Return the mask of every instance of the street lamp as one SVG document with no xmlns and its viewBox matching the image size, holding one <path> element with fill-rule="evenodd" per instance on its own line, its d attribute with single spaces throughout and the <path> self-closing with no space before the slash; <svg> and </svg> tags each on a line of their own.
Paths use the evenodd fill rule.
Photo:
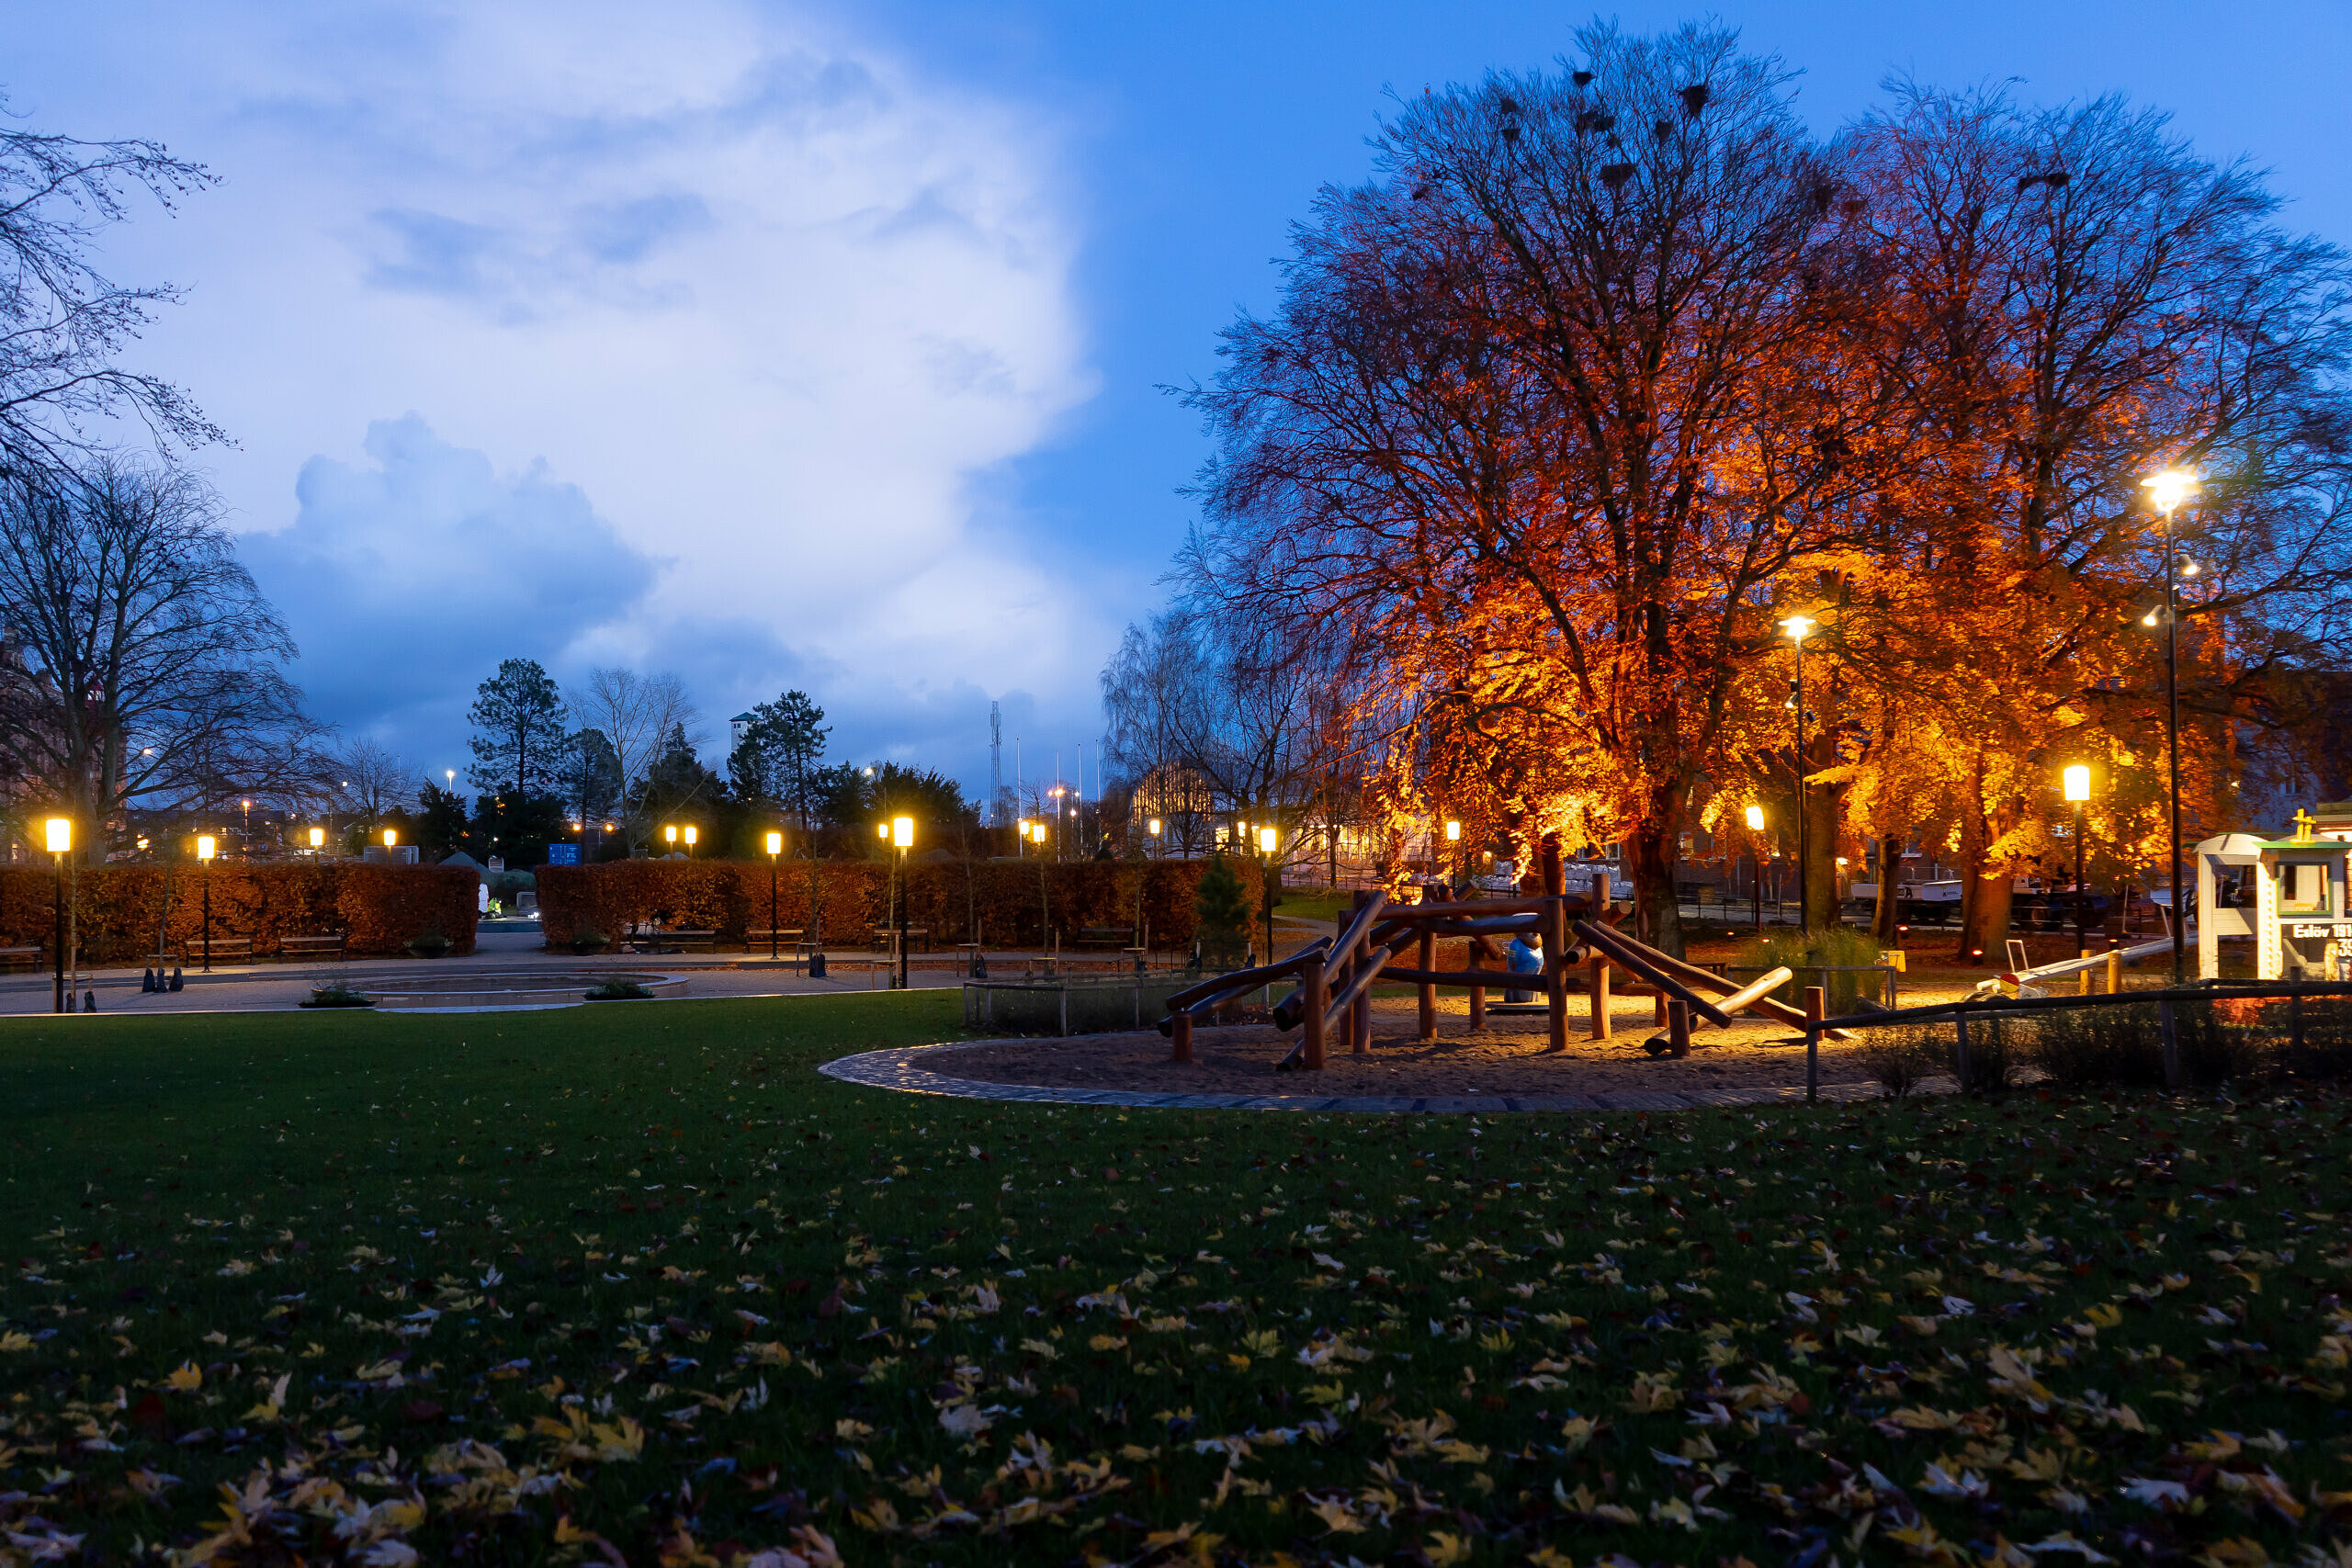
<svg viewBox="0 0 2352 1568">
<path fill-rule="evenodd" d="M 1148 835 L 1154 841 L 1153 848 L 1156 853 L 1163 848 L 1159 842 L 1162 834 L 1162 819 L 1157 817 L 1149 818 L 1148 826 Z"/>
<path fill-rule="evenodd" d="M 694 849 L 697 841 L 698 830 L 695 825 L 688 825 L 684 829 L 683 837 L 687 849 L 687 855 L 690 860 L 693 856 Z"/>
<path fill-rule="evenodd" d="M 388 851 L 397 846 L 397 829 L 389 827 L 383 829 L 383 842 L 385 847 Z"/>
<path fill-rule="evenodd" d="M 1261 881 L 1267 942 L 1262 961 L 1270 964 L 1273 960 L 1273 930 L 1279 841 L 1279 829 L 1273 826 L 1261 826 L 1258 830 L 1258 840 L 1264 870 Z"/>
<path fill-rule="evenodd" d="M 2085 884 L 2085 849 L 2083 837 L 2084 806 L 2090 795 L 2090 768 L 2077 764 L 2065 767 L 2063 772 L 2064 798 L 2074 806 L 2073 831 L 2075 850 L 2075 895 L 2079 958 L 2086 953 L 2086 910 Z"/>
<path fill-rule="evenodd" d="M 778 908 L 777 893 L 778 863 L 783 845 L 783 834 L 779 831 L 770 830 L 765 837 L 765 846 L 771 859 L 771 958 L 774 962 L 778 956 L 777 912 Z"/>
<path fill-rule="evenodd" d="M 72 849 L 72 819 L 57 816 L 45 821 L 45 844 L 53 858 L 54 975 L 52 1012 L 62 1013 L 67 1010 L 64 973 L 65 960 L 64 860 Z"/>
<path fill-rule="evenodd" d="M 1758 852 L 1758 840 L 1751 837 L 1751 874 L 1754 931 L 1760 937 L 1761 930 L 1760 899 L 1761 881 L 1760 858 Z M 1760 805 L 1751 803 L 1745 807 L 1745 822 L 1752 835 L 1760 835 L 1765 824 L 1765 814 Z"/>
<path fill-rule="evenodd" d="M 1808 799 L 1804 750 L 1805 713 L 1803 688 L 1804 638 L 1816 623 L 1802 615 L 1790 616 L 1778 624 L 1793 638 L 1796 653 L 1796 673 L 1793 690 L 1795 729 L 1795 764 L 1798 793 L 1798 827 L 1799 849 L 1797 870 L 1800 896 L 1800 930 L 1810 931 L 1807 803 Z"/>
<path fill-rule="evenodd" d="M 899 896 L 899 957 L 897 988 L 904 989 L 909 987 L 907 943 L 909 931 L 908 909 L 909 895 L 906 873 L 907 855 L 914 841 L 914 819 L 908 816 L 898 816 L 888 826 L 888 834 L 898 853 Z"/>
<path fill-rule="evenodd" d="M 212 835 L 198 835 L 197 841 L 197 856 L 199 863 L 199 879 L 202 889 L 202 956 L 201 972 L 209 973 L 209 864 L 217 855 L 217 839 Z M 386 834 L 388 845 L 393 836 L 388 829 Z"/>
<path fill-rule="evenodd" d="M 664 829 L 665 843 L 671 847 L 666 853 L 673 854 L 675 851 L 674 847 L 678 840 L 679 830 L 675 825 L 665 825 Z"/>
<path fill-rule="evenodd" d="M 2173 531 L 2173 513 L 2197 490 L 2197 478 L 2184 469 L 2165 468 L 2142 480 L 2164 522 L 2165 587 L 2164 623 L 2166 635 L 2167 733 L 2168 739 L 2168 854 L 2174 987 L 2184 985 L 2186 911 L 2182 890 L 2177 664 L 2177 560 Z"/>
<path fill-rule="evenodd" d="M 323 828 L 314 826 L 309 829 L 308 835 L 311 848 L 314 856 L 320 854 L 322 850 L 326 832 Z"/>
</svg>

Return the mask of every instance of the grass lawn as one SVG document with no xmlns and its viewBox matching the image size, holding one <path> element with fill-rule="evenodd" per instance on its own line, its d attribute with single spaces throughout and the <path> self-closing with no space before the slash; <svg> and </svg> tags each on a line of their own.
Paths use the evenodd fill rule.
<svg viewBox="0 0 2352 1568">
<path fill-rule="evenodd" d="M 1360 1118 L 974 1105 L 851 1089 L 811 1071 L 842 1051 L 949 1035 L 957 998 L 921 995 L 663 1003 L 437 1020 L 344 1013 L 11 1021 L 0 1118 L 0 1243 L 10 1268 L 0 1344 L 0 1561 L 68 1560 L 269 1562 L 1174 1562 L 1684 1563 L 1886 1561 L 2344 1562 L 2352 1529 L 2346 1102 L 2042 1099 L 1607 1117 Z"/>
</svg>

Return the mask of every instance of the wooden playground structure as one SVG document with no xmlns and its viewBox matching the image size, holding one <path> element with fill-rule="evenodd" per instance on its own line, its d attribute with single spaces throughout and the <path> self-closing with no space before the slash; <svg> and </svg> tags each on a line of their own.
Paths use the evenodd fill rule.
<svg viewBox="0 0 2352 1568">
<path fill-rule="evenodd" d="M 1393 905 L 1378 891 L 1359 894 L 1336 935 L 1317 940 L 1280 961 L 1211 978 L 1170 997 L 1159 1030 L 1172 1041 L 1171 1062 L 1193 1061 L 1193 1030 L 1241 1005 L 1250 994 L 1288 981 L 1292 988 L 1272 1010 L 1273 1025 L 1285 1032 L 1303 1026 L 1301 1038 L 1277 1069 L 1321 1070 L 1335 1041 L 1358 1056 L 1372 1049 L 1372 988 L 1382 982 L 1417 986 L 1419 1040 L 1435 1040 L 1438 989 L 1467 990 L 1470 1030 L 1484 1030 L 1490 987 L 1539 993 L 1548 1029 L 1547 1051 L 1568 1048 L 1570 976 L 1583 967 L 1591 1005 L 1590 1039 L 1611 1038 L 1610 999 L 1614 975 L 1652 989 L 1666 1032 L 1644 1043 L 1653 1055 L 1688 1056 L 1698 1027 L 1731 1028 L 1735 1013 L 1746 1011 L 1838 1041 L 1851 1036 L 1823 1025 L 1823 991 L 1806 987 L 1802 1011 L 1768 995 L 1792 978 L 1789 968 L 1776 968 L 1742 987 L 1635 941 L 1608 920 L 1581 918 L 1587 900 L 1557 894 L 1515 899 Z M 1544 953 L 1540 972 L 1511 972 L 1498 940 L 1538 934 Z M 1437 970 L 1435 949 L 1440 938 L 1467 938 L 1468 968 Z"/>
</svg>

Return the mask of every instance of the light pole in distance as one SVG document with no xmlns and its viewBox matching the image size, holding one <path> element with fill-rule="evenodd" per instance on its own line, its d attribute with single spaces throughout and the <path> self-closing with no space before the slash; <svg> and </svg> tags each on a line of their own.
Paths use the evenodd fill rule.
<svg viewBox="0 0 2352 1568">
<path fill-rule="evenodd" d="M 202 908 L 201 943 L 202 947 L 201 973 L 209 973 L 210 968 L 209 936 L 209 864 L 217 856 L 217 839 L 214 835 L 205 834 L 197 838 L 197 857 L 199 863 L 199 880 L 201 885 Z M 390 841 L 391 832 L 387 829 L 387 842 Z"/>
<path fill-rule="evenodd" d="M 1751 834 L 1751 872 L 1754 932 L 1760 938 L 1761 931 L 1760 896 L 1761 882 L 1759 856 L 1757 852 L 1758 839 L 1765 826 L 1764 811 L 1760 805 L 1751 803 L 1745 807 L 1745 821 Z"/>
<path fill-rule="evenodd" d="M 1444 838 L 1450 851 L 1454 857 L 1458 868 L 1461 864 L 1462 823 L 1457 819 L 1448 818 L 1443 825 Z M 1448 893 L 1450 897 L 1451 887 L 1449 880 Z"/>
<path fill-rule="evenodd" d="M 909 930 L 908 911 L 907 855 L 914 841 L 914 821 L 910 816 L 898 816 L 889 826 L 891 841 L 897 852 L 899 884 L 899 956 L 897 987 L 903 990 L 909 987 L 907 943 Z"/>
<path fill-rule="evenodd" d="M 2173 513 L 2197 489 L 2197 479 L 2183 469 L 2165 468 L 2142 481 L 2164 521 L 2165 602 L 2161 612 L 2166 637 L 2166 675 L 2168 759 L 2168 870 L 2170 892 L 2174 987 L 2185 984 L 2185 902 L 2182 890 L 2178 705 L 2177 698 L 2177 559 L 2173 533 Z"/>
<path fill-rule="evenodd" d="M 309 841 L 314 859 L 322 857 L 322 852 L 325 837 L 325 829 L 322 827 L 313 826 L 308 831 Z"/>
<path fill-rule="evenodd" d="M 2086 765 L 2075 764 L 2063 769 L 2064 797 L 2073 806 L 2073 834 L 2075 840 L 2075 909 L 2077 936 L 2077 959 L 2086 953 L 2086 895 L 2085 886 L 2084 804 L 2090 796 L 2090 770 Z"/>
<path fill-rule="evenodd" d="M 1797 865 L 1800 897 L 1800 930 L 1810 931 L 1808 818 L 1808 795 L 1804 749 L 1805 714 L 1803 685 L 1804 637 L 1816 623 L 1801 615 L 1785 618 L 1780 624 L 1795 643 L 1796 670 L 1793 692 L 1795 731 L 1795 767 L 1798 794 L 1798 823 L 1799 852 Z"/>
<path fill-rule="evenodd" d="M 53 857 L 53 949 L 54 958 L 53 1012 L 67 1012 L 64 970 L 65 963 L 64 863 L 66 855 L 72 852 L 72 818 L 53 816 L 45 821 L 45 845 Z"/>
<path fill-rule="evenodd" d="M 1261 825 L 1258 830 L 1258 841 L 1263 867 L 1261 881 L 1262 896 L 1264 900 L 1266 945 L 1262 962 L 1272 964 L 1273 960 L 1275 893 L 1279 866 L 1277 856 L 1279 846 L 1279 829 L 1271 825 Z"/>
<path fill-rule="evenodd" d="M 778 933 L 776 930 L 778 915 L 778 864 L 783 845 L 782 832 L 771 830 L 765 835 L 765 847 L 771 860 L 771 960 L 775 961 L 778 956 Z"/>
</svg>

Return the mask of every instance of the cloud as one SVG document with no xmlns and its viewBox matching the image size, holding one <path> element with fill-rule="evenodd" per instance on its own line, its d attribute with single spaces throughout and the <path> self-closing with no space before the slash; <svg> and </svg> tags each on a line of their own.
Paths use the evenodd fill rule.
<svg viewBox="0 0 2352 1568">
<path fill-rule="evenodd" d="M 421 736 L 431 714 L 459 715 L 480 666 L 528 651 L 707 671 L 707 711 L 804 677 L 886 751 L 967 719 L 972 702 L 943 694 L 1020 687 L 1084 726 L 1104 612 L 988 507 L 1008 471 L 1052 440 L 1094 389 L 1073 274 L 1078 245 L 1057 122 L 1045 113 L 924 77 L 847 22 L 747 0 L 473 6 L 456 0 L 292 8 L 251 0 L 198 11 L 136 0 L 125 9 L 55 7 L 11 42 L 20 70 L 43 81 L 43 130 L 160 136 L 225 176 L 168 222 L 142 220 L 108 234 L 110 269 L 190 286 L 138 348 L 143 364 L 187 383 L 240 444 L 206 458 L 251 536 L 254 559 L 303 635 L 308 682 L 332 716 L 394 715 Z M 374 572 L 407 573 L 428 541 L 439 570 L 392 592 Z M 372 427 L 367 464 L 326 460 Z M 965 751 L 985 767 L 985 701 Z"/>
<path fill-rule="evenodd" d="M 365 465 L 316 457 L 305 465 L 296 486 L 298 512 L 290 528 L 243 539 L 240 551 L 257 581 L 288 620 L 304 654 L 295 671 L 317 713 L 334 722 L 397 740 L 424 765 L 463 728 L 463 714 L 476 686 L 503 657 L 527 657 L 561 668 L 581 638 L 630 613 L 646 597 L 661 563 L 622 541 L 578 487 L 553 479 L 544 463 L 500 475 L 485 454 L 451 446 L 413 415 L 371 425 L 364 442 Z"/>
</svg>

